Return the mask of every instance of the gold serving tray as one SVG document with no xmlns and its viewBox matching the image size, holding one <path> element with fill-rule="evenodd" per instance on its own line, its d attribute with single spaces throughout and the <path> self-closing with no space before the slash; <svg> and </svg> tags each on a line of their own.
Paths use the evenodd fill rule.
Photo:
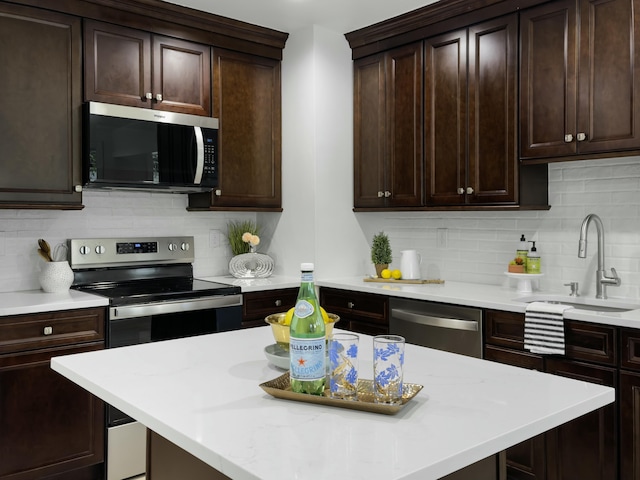
<svg viewBox="0 0 640 480">
<path fill-rule="evenodd" d="M 365 282 L 391 283 L 404 284 L 443 284 L 446 282 L 441 279 L 420 279 L 412 280 L 394 279 L 392 278 L 386 279 L 374 277 L 366 277 L 362 280 Z"/>
<path fill-rule="evenodd" d="M 272 380 L 259 384 L 264 391 L 277 398 L 325 405 L 383 414 L 393 415 L 400 411 L 404 405 L 422 390 L 422 385 L 407 383 L 403 383 L 403 392 L 402 403 L 398 405 L 377 404 L 374 400 L 373 387 L 373 380 L 358 379 L 358 399 L 354 401 L 330 398 L 329 389 L 325 389 L 324 396 L 291 392 L 289 372 L 287 372 Z"/>
</svg>

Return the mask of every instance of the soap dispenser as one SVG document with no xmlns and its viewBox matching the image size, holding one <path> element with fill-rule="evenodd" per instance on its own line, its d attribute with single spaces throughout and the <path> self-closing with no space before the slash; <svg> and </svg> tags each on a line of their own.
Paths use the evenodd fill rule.
<svg viewBox="0 0 640 480">
<path fill-rule="evenodd" d="M 528 274 L 537 274 L 541 273 L 540 270 L 540 257 L 535 246 L 536 242 L 531 240 L 529 243 L 533 243 L 531 249 L 527 257 L 527 266 L 526 270 Z"/>
<path fill-rule="evenodd" d="M 516 253 L 516 258 L 520 258 L 524 261 L 522 263 L 526 268 L 528 253 L 528 247 L 526 239 L 524 235 L 525 234 L 522 234 L 520 240 Z"/>
</svg>

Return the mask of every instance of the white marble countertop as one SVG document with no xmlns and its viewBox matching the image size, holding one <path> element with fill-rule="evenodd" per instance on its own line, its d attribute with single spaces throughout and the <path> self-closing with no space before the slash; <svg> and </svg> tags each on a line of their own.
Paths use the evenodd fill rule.
<svg viewBox="0 0 640 480">
<path fill-rule="evenodd" d="M 60 293 L 47 293 L 41 290 L 31 290 L 29 291 L 6 292 L 0 293 L 0 316 L 40 313 L 45 312 L 96 307 L 108 306 L 108 299 L 98 296 L 73 290 Z"/>
<path fill-rule="evenodd" d="M 300 277 L 292 277 L 277 275 L 273 275 L 266 278 L 247 278 L 239 279 L 229 275 L 225 276 L 201 277 L 197 277 L 202 280 L 217 282 L 241 287 L 243 293 L 278 289 L 289 288 L 299 288 L 300 284 Z"/>
<path fill-rule="evenodd" d="M 239 480 L 298 478 L 324 480 L 328 478 L 348 478 L 352 480 L 436 479 L 614 401 L 614 389 L 413 345 L 406 347 L 405 382 L 424 384 L 424 389 L 397 414 L 390 416 L 278 399 L 264 392 L 258 385 L 283 373 L 269 364 L 263 354 L 264 347 L 273 343 L 272 331 L 266 326 L 249 329 L 52 358 L 52 368 L 231 478 Z M 361 378 L 371 378 L 371 337 L 362 334 L 360 362 Z"/>
</svg>

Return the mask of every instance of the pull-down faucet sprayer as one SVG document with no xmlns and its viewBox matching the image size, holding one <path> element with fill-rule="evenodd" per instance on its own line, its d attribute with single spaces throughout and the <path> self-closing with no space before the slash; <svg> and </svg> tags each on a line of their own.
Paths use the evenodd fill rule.
<svg viewBox="0 0 640 480">
<path fill-rule="evenodd" d="M 598 246 L 597 259 L 596 286 L 596 298 L 601 299 L 606 299 L 606 285 L 620 286 L 621 280 L 618 276 L 616 271 L 613 267 L 611 270 L 613 277 L 606 277 L 604 262 L 604 228 L 601 220 L 596 214 L 589 214 L 584 219 L 581 227 L 580 234 L 578 256 L 580 258 L 586 258 L 587 244 L 587 233 L 591 220 L 595 223 L 597 231 Z"/>
</svg>

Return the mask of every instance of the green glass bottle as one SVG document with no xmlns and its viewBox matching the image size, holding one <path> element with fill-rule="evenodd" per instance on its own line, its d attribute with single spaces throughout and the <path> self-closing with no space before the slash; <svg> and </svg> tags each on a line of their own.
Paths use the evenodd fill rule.
<svg viewBox="0 0 640 480">
<path fill-rule="evenodd" d="M 326 370 L 325 363 L 326 348 L 325 337 L 325 326 L 316 294 L 313 275 L 314 267 L 313 263 L 301 263 L 301 284 L 290 326 L 290 380 L 292 392 L 322 395 L 324 391 Z"/>
</svg>

